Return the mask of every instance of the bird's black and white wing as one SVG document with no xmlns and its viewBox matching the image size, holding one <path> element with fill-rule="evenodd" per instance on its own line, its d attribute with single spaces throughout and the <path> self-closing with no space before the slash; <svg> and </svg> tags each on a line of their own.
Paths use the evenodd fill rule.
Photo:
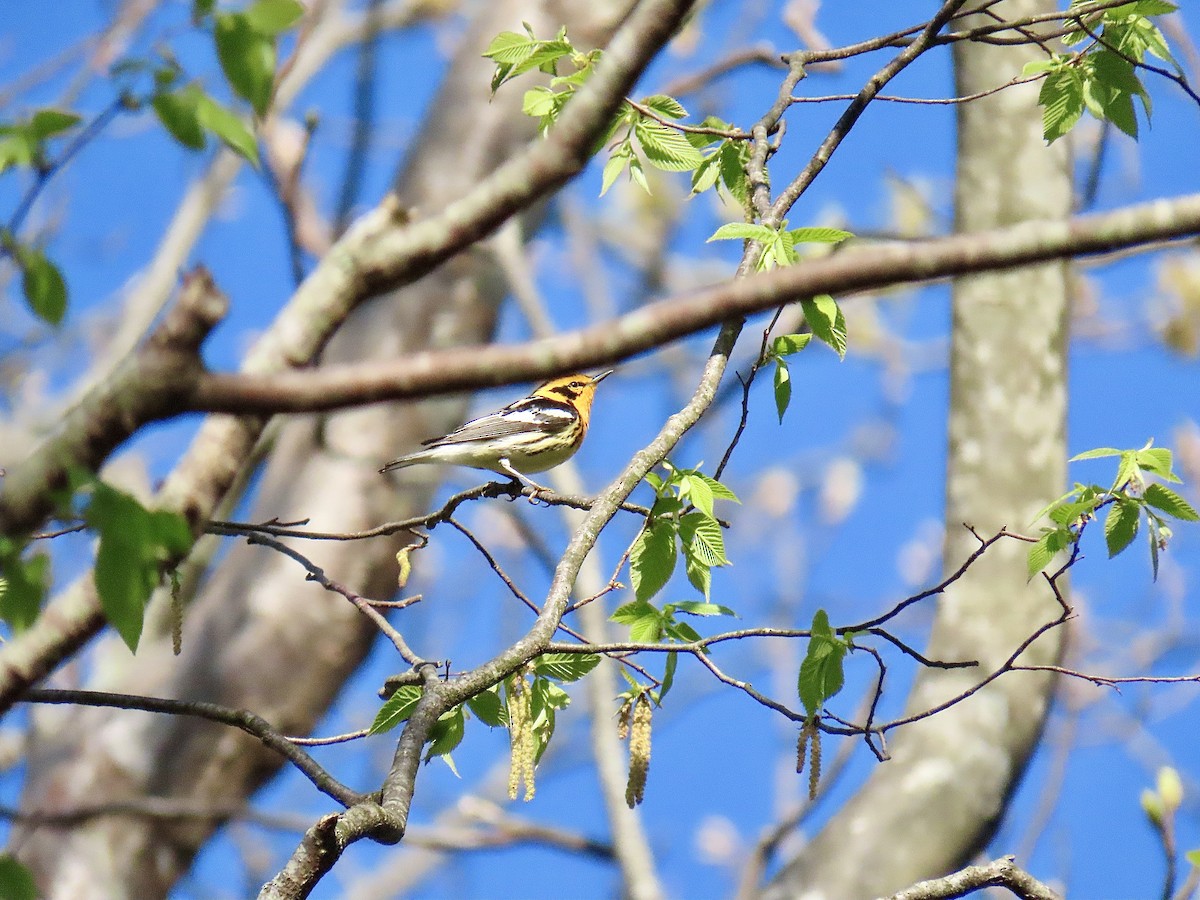
<svg viewBox="0 0 1200 900">
<path fill-rule="evenodd" d="M 433 447 L 479 441 L 486 441 L 531 432 L 554 432 L 571 425 L 579 415 L 570 405 L 538 397 L 526 397 L 498 411 L 469 421 L 448 435 L 423 442 L 424 446 Z"/>
</svg>

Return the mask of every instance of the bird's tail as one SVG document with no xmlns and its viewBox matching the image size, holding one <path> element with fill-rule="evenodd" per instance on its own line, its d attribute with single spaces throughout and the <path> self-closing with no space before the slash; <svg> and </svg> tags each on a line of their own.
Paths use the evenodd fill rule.
<svg viewBox="0 0 1200 900">
<path fill-rule="evenodd" d="M 389 462 L 378 470 L 382 474 L 409 466 L 424 460 L 424 454 L 420 453 L 416 453 L 401 457 Z"/>
</svg>

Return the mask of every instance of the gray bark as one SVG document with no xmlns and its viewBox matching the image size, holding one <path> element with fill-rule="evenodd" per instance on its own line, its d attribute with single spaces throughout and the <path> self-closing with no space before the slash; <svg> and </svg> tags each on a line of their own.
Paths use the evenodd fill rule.
<svg viewBox="0 0 1200 900">
<path fill-rule="evenodd" d="M 767 898 L 866 898 L 889 894 L 916 881 L 952 871 L 968 861 L 989 841 L 1039 737 L 1053 688 L 1049 677 L 1019 672 L 1002 677 L 960 705 L 894 733 L 890 760 L 878 766 L 864 786 L 763 891 Z M 969 522 L 985 536 L 1005 526 L 1024 530 L 1039 509 L 1061 493 L 1065 475 L 1067 271 L 1057 262 L 1002 274 L 960 278 L 954 286 L 946 514 L 945 567 L 952 571 L 978 543 L 960 524 Z M 1068 215 L 1071 205 L 1071 178 L 1065 142 L 1046 148 L 1033 85 L 958 106 L 957 228 L 964 231 Z M 978 659 L 980 669 L 922 670 L 907 704 L 910 712 L 926 709 L 959 694 L 1000 665 L 1031 632 L 1056 616 L 1058 607 L 1041 578 L 1025 583 L 1025 544 L 1001 542 L 941 599 L 927 655 L 937 659 Z M 960 43 L 955 50 L 956 94 L 970 94 L 1004 82 L 1040 50 Z M 1044 636 L 1025 654 L 1025 663 L 1050 663 L 1060 654 L 1058 632 Z M 1008 18 L 1055 9 L 1047 0 L 1009 0 L 993 9 Z"/>
<path fill-rule="evenodd" d="M 297 564 L 275 553 L 242 545 L 234 548 L 188 609 L 182 657 L 173 658 L 165 640 L 145 641 L 136 658 L 113 676 L 100 671 L 89 687 L 209 701 L 254 711 L 286 734 L 307 734 L 365 655 L 376 630 L 343 599 L 306 582 Z M 46 811 L 145 796 L 185 799 L 222 806 L 243 801 L 278 769 L 281 759 L 241 733 L 194 720 L 106 710 L 53 710 L 37 715 L 22 806 Z M 285 422 L 248 519 L 312 517 L 314 527 L 334 531 L 359 529 L 425 509 L 434 481 L 406 480 L 401 488 L 376 473 L 381 462 L 462 420 L 466 400 L 457 398 L 429 404 L 371 408 Z M 535 121 L 520 114 L 521 90 L 509 90 L 489 99 L 490 62 L 479 56 L 491 36 L 529 21 L 540 33 L 552 33 L 565 22 L 578 46 L 602 46 L 627 6 L 624 0 L 602 3 L 508 0 L 481 4 L 429 114 L 428 122 L 396 183 L 402 206 L 431 210 L 458 196 L 534 136 Z M 109 817 L 68 831 L 16 829 L 12 846 L 33 870 L 43 895 L 50 898 L 147 898 L 164 896 L 214 830 L 212 821 L 158 821 L 135 817 Z M 334 338 L 324 356 L 328 362 L 395 358 L 412 350 L 488 341 L 506 286 L 483 252 L 458 257 L 414 286 L 363 307 Z M 334 578 L 366 596 L 386 597 L 396 589 L 395 540 L 305 546 L 303 550 Z"/>
</svg>

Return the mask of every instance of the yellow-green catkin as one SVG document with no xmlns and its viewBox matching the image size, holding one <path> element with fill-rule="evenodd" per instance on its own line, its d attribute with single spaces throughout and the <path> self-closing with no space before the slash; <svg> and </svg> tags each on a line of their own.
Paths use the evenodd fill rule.
<svg viewBox="0 0 1200 900">
<path fill-rule="evenodd" d="M 648 697 L 643 694 L 634 702 L 629 737 L 630 757 L 629 774 L 626 792 L 626 801 L 629 807 L 633 808 L 642 803 L 650 764 L 651 752 L 651 731 L 652 705 Z"/>
<path fill-rule="evenodd" d="M 523 673 L 512 677 L 508 685 L 508 721 L 511 754 L 508 790 L 509 798 L 513 800 L 517 798 L 519 786 L 524 780 L 525 789 L 524 800 L 531 801 L 535 793 L 534 770 L 535 742 L 532 725 L 530 690 Z"/>
<path fill-rule="evenodd" d="M 821 772 L 821 732 L 816 726 L 815 719 L 805 728 L 810 728 L 811 732 L 809 743 L 809 797 L 810 801 L 816 800 Z"/>
</svg>

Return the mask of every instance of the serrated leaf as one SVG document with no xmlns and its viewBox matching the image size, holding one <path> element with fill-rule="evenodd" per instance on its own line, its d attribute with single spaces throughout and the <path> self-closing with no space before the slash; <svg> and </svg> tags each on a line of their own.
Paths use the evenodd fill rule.
<svg viewBox="0 0 1200 900">
<path fill-rule="evenodd" d="M 1048 531 L 1030 548 L 1027 559 L 1027 571 L 1031 577 L 1044 569 L 1055 557 L 1060 552 L 1073 543 L 1074 536 L 1069 529 L 1063 528 Z"/>
<path fill-rule="evenodd" d="M 628 167 L 630 160 L 630 153 L 614 152 L 605 164 L 602 175 L 602 189 L 599 196 L 604 196 L 620 175 Z M 626 143 L 622 147 L 629 148 Z"/>
<path fill-rule="evenodd" d="M 687 553 L 685 557 L 685 570 L 689 583 L 709 601 L 711 595 L 711 585 L 712 579 L 711 566 L 700 560 L 693 554 Z"/>
<path fill-rule="evenodd" d="M 644 601 L 637 601 L 620 607 L 610 616 L 611 621 L 629 626 L 631 630 L 631 640 L 638 642 L 657 642 L 662 635 L 663 615 L 654 606 Z"/>
<path fill-rule="evenodd" d="M 238 13 L 216 14 L 214 36 L 218 58 L 227 80 L 235 92 L 249 103 L 259 116 L 264 116 L 269 107 L 273 90 L 276 59 L 274 40 L 252 27 L 244 14 Z"/>
<path fill-rule="evenodd" d="M 668 652 L 664 668 L 664 673 L 659 692 L 659 703 L 667 694 L 673 685 L 678 661 L 678 652 Z"/>
<path fill-rule="evenodd" d="M 709 517 L 714 517 L 714 494 L 709 484 L 703 479 L 689 473 L 681 483 L 682 495 L 695 507 Z"/>
<path fill-rule="evenodd" d="M 534 673 L 548 677 L 564 682 L 572 682 L 584 677 L 600 663 L 599 655 L 590 654 L 547 653 L 539 657 L 534 661 L 533 668 Z"/>
<path fill-rule="evenodd" d="M 403 685 L 384 703 L 376 715 L 368 733 L 372 735 L 386 732 L 394 728 L 410 717 L 422 694 L 422 689 L 414 685 Z"/>
<path fill-rule="evenodd" d="M 794 243 L 838 243 L 854 237 L 853 233 L 839 229 L 828 227 L 802 227 L 788 231 Z"/>
<path fill-rule="evenodd" d="M 736 613 L 728 607 L 710 602 L 688 601 L 680 601 L 669 604 L 669 609 L 699 616 L 725 616 L 736 617 Z"/>
<path fill-rule="evenodd" d="M 671 128 L 651 119 L 642 118 L 634 125 L 634 133 L 641 149 L 647 160 L 658 169 L 666 171 L 692 171 L 704 162 L 704 156 L 678 130 Z"/>
<path fill-rule="evenodd" d="M 830 295 L 823 294 L 801 301 L 805 317 L 815 336 L 824 342 L 837 352 L 840 359 L 844 360 L 847 349 L 847 330 L 845 320 L 840 307 Z"/>
<path fill-rule="evenodd" d="M 31 311 L 48 324 L 58 326 L 65 315 L 68 300 L 66 283 L 59 268 L 39 249 L 22 245 L 17 252 L 17 261 L 22 271 L 22 290 Z"/>
<path fill-rule="evenodd" d="M 786 362 L 782 359 L 777 359 L 773 382 L 774 388 L 774 397 L 780 425 L 791 400 L 792 390 L 790 371 Z"/>
<path fill-rule="evenodd" d="M 639 101 L 641 105 L 650 109 L 662 116 L 673 119 L 679 119 L 687 116 L 687 111 L 675 98 L 660 94 L 647 97 Z"/>
<path fill-rule="evenodd" d="M 1078 71 L 1072 68 L 1060 67 L 1048 75 L 1044 81 L 1039 93 L 1039 102 L 1043 109 L 1043 131 L 1045 140 L 1050 144 L 1071 130 L 1082 114 L 1084 106 L 1083 80 Z"/>
<path fill-rule="evenodd" d="M 1166 480 L 1178 482 L 1178 478 L 1173 474 L 1173 454 L 1168 448 L 1146 448 L 1136 451 L 1135 460 L 1138 467 Z"/>
<path fill-rule="evenodd" d="M 668 521 L 659 520 L 648 525 L 636 539 L 630 554 L 630 567 L 631 579 L 637 600 L 647 601 L 658 593 L 668 582 L 674 570 L 676 559 L 676 532 L 674 524 Z"/>
<path fill-rule="evenodd" d="M 255 0 L 242 14 L 250 27 L 262 34 L 273 37 L 289 29 L 301 19 L 305 12 L 304 6 L 296 0 Z"/>
<path fill-rule="evenodd" d="M 711 517 L 699 512 L 692 512 L 681 517 L 679 532 L 686 554 L 709 566 L 721 566 L 729 564 L 725 553 L 723 533 L 719 524 Z"/>
<path fill-rule="evenodd" d="M 833 633 L 824 610 L 818 610 L 814 618 L 806 655 L 801 665 L 798 680 L 798 695 L 809 716 L 816 716 L 827 701 L 837 694 L 844 685 L 843 663 L 847 648 Z"/>
<path fill-rule="evenodd" d="M 778 336 L 773 340 L 770 351 L 772 355 L 780 357 L 792 355 L 801 351 L 809 344 L 813 336 L 811 333 L 798 333 Z"/>
<path fill-rule="evenodd" d="M 772 241 L 777 233 L 772 229 L 763 225 L 748 223 L 739 223 L 735 222 L 722 225 L 705 242 L 710 242 L 718 240 L 753 240 L 765 243 Z"/>
<path fill-rule="evenodd" d="M 1118 500 L 1110 509 L 1105 521 L 1105 537 L 1110 558 L 1115 556 L 1127 548 L 1137 534 L 1141 509 L 1135 501 Z"/>
<path fill-rule="evenodd" d="M 1200 520 L 1200 514 L 1182 497 L 1174 491 L 1162 485 L 1156 483 L 1148 485 L 1143 495 L 1145 502 L 1154 507 L 1177 519 L 1188 521 L 1195 521 Z"/>
<path fill-rule="evenodd" d="M 1070 458 L 1069 462 L 1073 462 L 1099 458 L 1115 456 L 1120 456 L 1123 451 L 1113 448 L 1096 448 L 1076 455 Z"/>
<path fill-rule="evenodd" d="M 460 704 L 441 716 L 430 730 L 429 741 L 424 758 L 425 763 L 436 756 L 447 756 L 461 743 L 465 730 L 465 718 L 462 705 Z M 451 770 L 458 774 L 450 761 Z"/>
<path fill-rule="evenodd" d="M 246 159 L 257 168 L 260 165 L 256 140 L 250 130 L 240 118 L 207 95 L 202 95 L 197 101 L 197 117 L 201 124 L 216 136 L 231 149 Z"/>
<path fill-rule="evenodd" d="M 748 198 L 748 180 L 745 170 L 745 166 L 749 159 L 749 150 L 744 141 L 725 141 L 718 151 L 721 180 L 729 194 L 739 203 L 744 205 Z"/>
<path fill-rule="evenodd" d="M 151 104 L 160 122 L 175 139 L 184 146 L 194 150 L 203 149 L 206 145 L 204 130 L 199 119 L 198 107 L 199 97 L 204 94 L 196 85 L 189 85 L 178 91 L 157 93 L 152 99 Z"/>
<path fill-rule="evenodd" d="M 712 188 L 716 183 L 720 173 L 719 166 L 719 160 L 716 154 L 711 154 L 693 171 L 691 183 L 691 195 L 702 193 Z"/>
<path fill-rule="evenodd" d="M 713 495 L 717 499 L 725 499 L 740 503 L 740 500 L 735 493 L 731 489 L 721 482 L 701 472 L 696 472 L 693 477 L 697 477 L 703 479 L 708 485 Z"/>
<path fill-rule="evenodd" d="M 493 690 L 486 690 L 468 699 L 466 703 L 471 712 L 483 723 L 491 727 L 505 727 L 508 721 L 507 711 L 498 693 Z"/>
</svg>

